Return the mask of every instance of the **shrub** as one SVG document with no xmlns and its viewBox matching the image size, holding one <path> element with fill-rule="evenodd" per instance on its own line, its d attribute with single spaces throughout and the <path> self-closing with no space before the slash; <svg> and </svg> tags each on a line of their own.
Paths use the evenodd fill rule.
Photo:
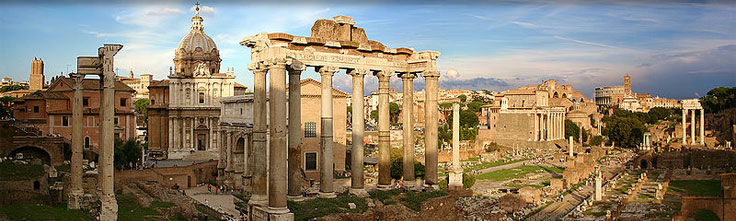
<svg viewBox="0 0 736 221">
<path fill-rule="evenodd" d="M 470 173 L 464 173 L 463 176 L 463 186 L 465 189 L 469 189 L 470 188 L 475 184 L 476 180 L 476 178 L 474 174 Z"/>
</svg>

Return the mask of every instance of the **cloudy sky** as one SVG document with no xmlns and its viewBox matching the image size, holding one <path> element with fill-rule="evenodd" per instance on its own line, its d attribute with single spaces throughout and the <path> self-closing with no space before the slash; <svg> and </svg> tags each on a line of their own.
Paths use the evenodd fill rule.
<svg viewBox="0 0 736 221">
<path fill-rule="evenodd" d="M 529 1 L 512 1 L 501 3 L 484 3 L 471 1 L 449 4 L 414 2 L 397 4 L 386 1 L 375 3 L 340 1 L 286 1 L 282 3 L 254 3 L 201 1 L 205 32 L 215 40 L 221 52 L 223 73 L 226 67 L 234 67 L 238 82 L 252 87 L 252 73 L 247 70 L 251 50 L 238 44 L 242 38 L 262 32 L 282 32 L 309 37 L 312 24 L 318 19 L 330 19 L 336 15 L 352 16 L 358 27 L 365 28 L 369 39 L 379 41 L 388 46 L 440 51 L 439 68 L 443 75 L 440 84 L 441 88 L 480 89 L 500 91 L 524 85 L 536 84 L 551 78 L 572 86 L 591 97 L 596 86 L 621 85 L 625 74 L 631 74 L 634 92 L 673 98 L 689 98 L 704 94 L 711 88 L 721 86 L 736 86 L 736 3 L 700 1 L 696 3 L 684 2 L 649 1 L 645 3 L 622 1 L 598 1 L 594 3 L 571 1 L 548 3 Z M 178 42 L 189 32 L 194 1 L 167 1 L 151 4 L 144 1 L 125 1 L 109 3 L 74 1 L 48 4 L 43 1 L 9 1 L 0 8 L 0 76 L 27 80 L 33 57 L 44 58 L 46 78 L 74 71 L 77 56 L 96 54 L 96 48 L 105 43 L 121 43 L 125 47 L 116 57 L 117 71 L 125 76 L 132 69 L 136 74 L 149 73 L 162 80 L 168 73 Z M 350 79 L 342 73 L 335 76 L 335 88 L 350 92 Z M 366 77 L 366 92 L 378 87 L 375 77 Z M 319 79 L 318 75 L 310 68 L 302 77 Z M 414 88 L 423 88 L 423 79 L 419 78 Z M 460 74 L 450 76 L 445 74 L 453 68 Z M 394 79 L 394 85 L 400 88 L 400 79 Z"/>
</svg>

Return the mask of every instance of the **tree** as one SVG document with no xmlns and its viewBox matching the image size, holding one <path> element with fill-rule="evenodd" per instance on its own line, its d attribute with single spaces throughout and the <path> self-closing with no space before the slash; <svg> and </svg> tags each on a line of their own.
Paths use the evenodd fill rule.
<svg viewBox="0 0 736 221">
<path fill-rule="evenodd" d="M 8 85 L 0 88 L 0 92 L 5 92 L 19 90 L 25 89 L 27 88 L 20 85 Z"/>
<path fill-rule="evenodd" d="M 578 139 L 580 131 L 579 132 L 580 129 L 578 125 L 572 121 L 568 119 L 566 119 L 565 122 L 565 137 L 567 140 L 571 136 L 576 140 Z"/>
<path fill-rule="evenodd" d="M 736 87 L 717 87 L 719 88 L 714 88 L 707 92 L 706 96 L 702 98 L 701 103 L 706 113 L 716 113 L 722 110 L 736 107 Z"/>
<path fill-rule="evenodd" d="M 443 103 L 439 104 L 439 107 L 442 109 L 451 109 L 452 107 L 452 102 L 445 102 L 447 103 Z"/>
<path fill-rule="evenodd" d="M 476 138 L 478 132 L 476 127 L 479 123 L 478 118 L 474 111 L 466 110 L 460 110 L 460 140 L 471 140 Z M 447 142 L 451 142 L 452 136 L 452 129 L 453 115 L 449 115 L 447 118 L 447 133 L 450 135 Z M 439 137 L 439 130 L 438 135 Z"/>
<path fill-rule="evenodd" d="M 143 118 L 144 122 L 147 122 L 148 119 L 147 110 L 148 105 L 149 107 L 150 101 L 151 100 L 144 98 L 140 99 L 135 101 L 135 109 L 136 113 L 140 113 Z"/>
<path fill-rule="evenodd" d="M 140 159 L 142 154 L 141 151 L 143 147 L 136 140 L 131 138 L 126 141 L 120 139 L 116 139 L 115 142 L 114 167 L 119 170 L 131 168 L 128 165 L 131 163 L 136 164 Z"/>
<path fill-rule="evenodd" d="M 389 106 L 390 122 L 398 122 L 398 117 L 401 111 L 400 106 L 396 103 L 392 102 L 388 104 L 390 105 Z"/>
<path fill-rule="evenodd" d="M 603 139 L 601 136 L 593 136 L 590 140 L 589 145 L 592 146 L 598 146 L 602 143 Z"/>
<path fill-rule="evenodd" d="M 467 96 L 463 94 L 462 94 L 457 97 L 461 100 L 459 101 L 464 103 L 465 101 L 466 103 L 467 97 Z"/>
<path fill-rule="evenodd" d="M 378 110 L 374 110 L 370 112 L 370 117 L 375 120 L 377 121 L 378 119 Z"/>
<path fill-rule="evenodd" d="M 468 110 L 475 112 L 481 112 L 481 108 L 483 105 L 487 105 L 485 103 L 476 101 L 474 101 L 467 104 Z"/>
<path fill-rule="evenodd" d="M 620 117 L 615 116 L 611 117 L 604 117 L 604 122 L 607 124 L 603 131 L 603 135 L 607 136 L 610 140 L 623 147 L 632 148 L 639 144 L 646 129 L 643 123 L 638 119 L 634 117 Z"/>
<path fill-rule="evenodd" d="M 3 96 L 5 97 L 0 97 L 0 118 L 3 118 L 12 116 L 12 112 L 10 107 L 12 103 L 15 98 L 13 97 L 7 96 Z"/>
</svg>

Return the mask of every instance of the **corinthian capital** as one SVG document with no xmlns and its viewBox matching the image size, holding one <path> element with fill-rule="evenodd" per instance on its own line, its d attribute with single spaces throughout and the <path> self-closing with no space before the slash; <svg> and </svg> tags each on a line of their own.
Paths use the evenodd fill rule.
<svg viewBox="0 0 736 221">
<path fill-rule="evenodd" d="M 287 65 L 286 67 L 289 74 L 301 74 L 301 72 L 305 70 L 306 67 L 304 63 L 293 58 L 287 58 Z"/>
<path fill-rule="evenodd" d="M 335 66 L 320 66 L 317 71 L 322 75 L 329 75 L 331 76 L 338 71 L 339 71 L 339 67 Z"/>
<path fill-rule="evenodd" d="M 394 74 L 394 70 L 388 69 L 383 69 L 385 70 L 374 71 L 374 75 L 379 78 L 379 82 L 381 80 L 389 80 L 392 75 Z"/>
<path fill-rule="evenodd" d="M 349 69 L 347 70 L 347 74 L 352 76 L 355 77 L 363 77 L 370 72 L 370 70 L 366 68 L 357 68 L 353 69 Z"/>
<path fill-rule="evenodd" d="M 85 76 L 84 74 L 74 73 L 70 73 L 69 75 L 72 80 L 73 80 L 73 85 L 71 86 L 75 89 L 82 89 L 82 83 Z"/>
<path fill-rule="evenodd" d="M 288 62 L 287 58 L 266 58 L 263 63 L 269 68 L 280 67 L 286 68 L 287 62 Z"/>
<path fill-rule="evenodd" d="M 410 80 L 416 78 L 416 73 L 410 72 L 403 72 L 398 74 L 399 77 L 405 80 Z"/>
</svg>

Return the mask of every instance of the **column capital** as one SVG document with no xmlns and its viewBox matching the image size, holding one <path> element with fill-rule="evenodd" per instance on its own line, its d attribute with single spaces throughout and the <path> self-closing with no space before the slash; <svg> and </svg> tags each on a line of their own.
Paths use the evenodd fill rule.
<svg viewBox="0 0 736 221">
<path fill-rule="evenodd" d="M 278 58 L 274 57 L 276 58 L 271 58 L 265 59 L 263 63 L 268 69 L 275 68 L 286 68 L 287 62 L 288 64 L 288 59 L 286 58 Z"/>
<path fill-rule="evenodd" d="M 304 63 L 293 58 L 287 58 L 286 68 L 290 75 L 300 75 L 302 71 L 303 71 L 307 68 L 306 67 Z"/>
<path fill-rule="evenodd" d="M 355 68 L 353 69 L 349 69 L 347 70 L 347 74 L 352 76 L 354 77 L 358 77 L 362 78 L 371 71 L 369 69 L 361 68 Z"/>
<path fill-rule="evenodd" d="M 440 76 L 440 72 L 438 71 L 423 71 L 422 74 L 423 77 L 426 78 L 439 78 Z"/>
<path fill-rule="evenodd" d="M 320 74 L 321 75 L 328 75 L 332 76 L 337 72 L 339 71 L 339 67 L 335 66 L 320 66 L 316 68 L 318 69 L 317 70 Z"/>
<path fill-rule="evenodd" d="M 417 77 L 415 73 L 409 72 L 402 72 L 404 73 L 399 73 L 398 76 L 399 77 L 403 79 L 404 80 L 412 80 Z"/>
<path fill-rule="evenodd" d="M 122 49 L 123 45 L 119 44 L 104 44 L 103 46 L 98 48 L 98 54 L 100 57 L 105 56 L 114 56 Z"/>
<path fill-rule="evenodd" d="M 248 70 L 249 70 L 255 73 L 256 72 L 263 72 L 267 71 L 267 67 L 261 62 L 255 62 L 257 63 L 252 63 L 248 64 Z"/>
<path fill-rule="evenodd" d="M 379 78 L 379 81 L 388 81 L 393 74 L 394 74 L 394 70 L 388 69 L 384 70 L 382 70 L 374 71 L 374 75 Z"/>
<path fill-rule="evenodd" d="M 85 79 L 85 74 L 75 73 L 70 73 L 69 75 L 72 80 L 73 80 L 73 85 L 71 86 L 75 89 L 83 89 L 82 84 L 84 77 Z"/>
</svg>

